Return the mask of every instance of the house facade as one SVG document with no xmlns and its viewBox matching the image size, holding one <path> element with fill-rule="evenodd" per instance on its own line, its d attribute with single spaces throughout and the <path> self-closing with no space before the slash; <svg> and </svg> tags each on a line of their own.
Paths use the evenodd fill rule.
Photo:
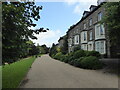
<svg viewBox="0 0 120 90">
<path fill-rule="evenodd" d="M 64 42 L 65 42 L 64 38 L 65 36 L 61 37 L 60 38 L 58 41 L 58 47 L 60 48 L 64 46 Z"/>
<path fill-rule="evenodd" d="M 74 51 L 74 49 L 76 46 L 79 47 L 84 50 L 91 51 L 98 51 L 102 56 L 106 57 L 110 57 L 110 49 L 109 38 L 107 34 L 107 29 L 105 25 L 106 24 L 100 24 L 100 22 L 102 18 L 105 14 L 105 10 L 101 5 L 101 4 L 97 6 L 93 5 L 91 5 L 90 10 L 91 11 L 84 11 L 83 16 L 80 21 L 76 24 L 70 27 L 70 28 L 67 33 L 68 37 L 68 51 L 69 53 Z"/>
</svg>

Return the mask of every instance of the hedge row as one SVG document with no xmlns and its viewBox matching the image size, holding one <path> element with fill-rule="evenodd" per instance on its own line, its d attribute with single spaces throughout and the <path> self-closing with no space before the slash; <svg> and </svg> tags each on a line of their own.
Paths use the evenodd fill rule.
<svg viewBox="0 0 120 90">
<path fill-rule="evenodd" d="M 93 51 L 87 51 L 81 50 L 77 50 L 77 51 L 69 53 L 69 54 L 64 55 L 60 52 L 55 55 L 52 56 L 52 58 L 59 60 L 63 62 L 68 63 L 74 66 L 86 69 L 101 69 L 103 67 L 103 63 L 99 61 L 100 56 L 99 52 Z"/>
</svg>

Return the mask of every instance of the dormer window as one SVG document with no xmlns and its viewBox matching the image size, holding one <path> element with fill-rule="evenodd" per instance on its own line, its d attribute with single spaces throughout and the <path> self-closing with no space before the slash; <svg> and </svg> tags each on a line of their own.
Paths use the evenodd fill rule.
<svg viewBox="0 0 120 90">
<path fill-rule="evenodd" d="M 87 14 L 86 13 L 82 16 L 85 17 L 86 17 Z"/>
<path fill-rule="evenodd" d="M 89 13 L 89 11 L 84 11 L 83 16 L 84 17 L 86 17 Z"/>
<path fill-rule="evenodd" d="M 91 5 L 89 9 L 91 10 L 89 11 L 92 11 L 98 6 L 92 5 Z"/>
</svg>

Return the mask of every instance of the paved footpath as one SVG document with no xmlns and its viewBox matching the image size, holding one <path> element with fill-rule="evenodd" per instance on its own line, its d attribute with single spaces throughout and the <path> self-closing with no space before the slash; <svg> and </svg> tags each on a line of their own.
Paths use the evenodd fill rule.
<svg viewBox="0 0 120 90">
<path fill-rule="evenodd" d="M 107 73 L 104 73 L 98 70 L 88 70 L 77 68 L 63 62 L 61 62 L 57 60 L 55 60 L 49 57 L 49 55 L 44 55 L 36 59 L 32 66 L 32 67 L 28 73 L 25 79 L 27 80 L 26 83 L 22 84 L 20 88 L 118 88 L 118 77 L 116 75 Z"/>
</svg>

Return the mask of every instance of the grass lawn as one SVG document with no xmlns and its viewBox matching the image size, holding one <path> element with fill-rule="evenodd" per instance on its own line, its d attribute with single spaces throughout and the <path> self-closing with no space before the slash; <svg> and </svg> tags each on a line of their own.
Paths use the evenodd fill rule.
<svg viewBox="0 0 120 90">
<path fill-rule="evenodd" d="M 6 66 L 2 67 L 2 88 L 17 88 L 19 85 L 22 79 L 24 78 L 28 71 L 33 62 L 34 62 L 35 58 L 36 57 L 28 57 L 30 58 L 23 59 L 17 62 L 13 63 L 9 65 L 4 65 Z"/>
</svg>

